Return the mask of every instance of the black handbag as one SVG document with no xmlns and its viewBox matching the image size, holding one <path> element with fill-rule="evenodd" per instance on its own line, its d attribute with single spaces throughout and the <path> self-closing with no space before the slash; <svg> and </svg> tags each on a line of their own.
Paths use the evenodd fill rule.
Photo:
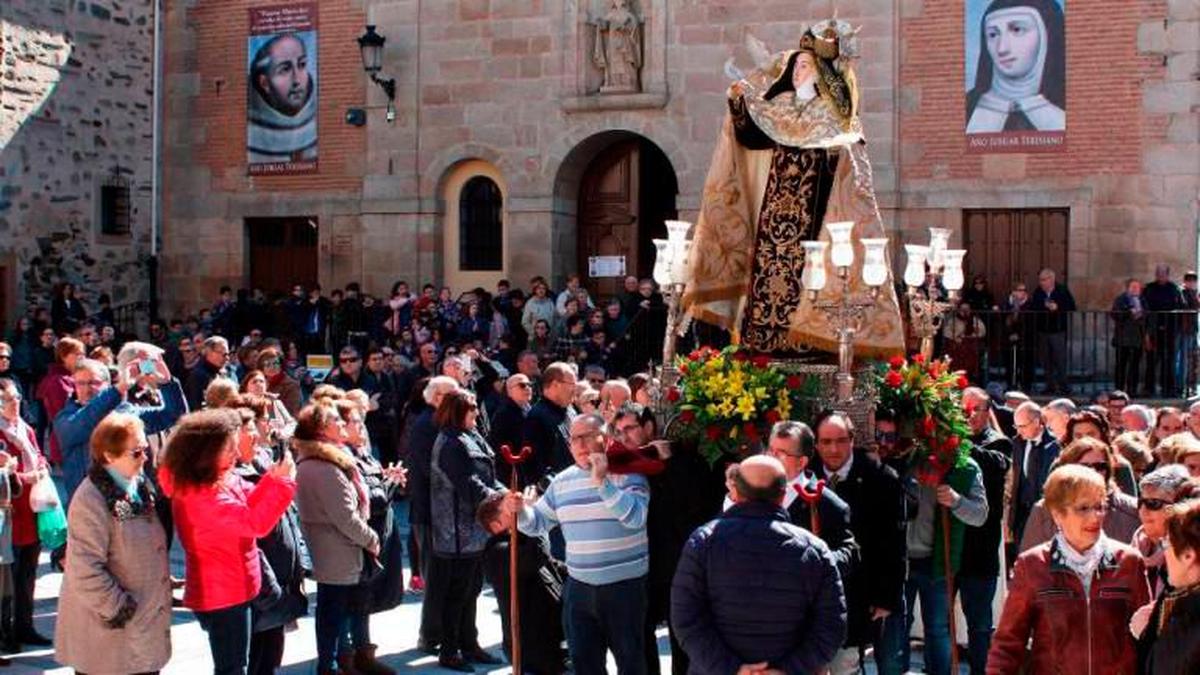
<svg viewBox="0 0 1200 675">
<path fill-rule="evenodd" d="M 365 587 L 373 584 L 376 580 L 382 576 L 385 570 L 377 556 L 364 549 L 362 552 L 363 558 L 363 562 L 359 580 L 359 586 Z"/>
</svg>

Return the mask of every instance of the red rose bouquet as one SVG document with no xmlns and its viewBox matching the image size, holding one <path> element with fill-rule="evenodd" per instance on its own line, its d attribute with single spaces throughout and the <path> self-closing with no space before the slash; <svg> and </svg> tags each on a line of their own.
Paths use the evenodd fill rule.
<svg viewBox="0 0 1200 675">
<path fill-rule="evenodd" d="M 969 457 L 969 440 L 971 433 L 961 402 L 961 393 L 968 381 L 958 372 L 950 370 L 948 358 L 928 362 L 919 354 L 908 361 L 898 355 L 877 367 L 876 375 L 879 398 L 878 407 L 895 413 L 901 443 L 911 447 L 909 460 L 921 482 L 928 485 L 938 485 L 950 469 L 965 463 Z"/>
</svg>

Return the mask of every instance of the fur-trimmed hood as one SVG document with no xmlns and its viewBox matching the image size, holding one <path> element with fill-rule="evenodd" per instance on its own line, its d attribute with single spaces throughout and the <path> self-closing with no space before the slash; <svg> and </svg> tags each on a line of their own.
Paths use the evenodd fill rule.
<svg viewBox="0 0 1200 675">
<path fill-rule="evenodd" d="M 297 462 L 314 459 L 333 464 L 349 474 L 354 473 L 357 469 L 355 461 L 351 454 L 346 449 L 334 444 L 322 441 L 309 441 L 294 439 L 290 443 L 297 456 Z"/>
</svg>

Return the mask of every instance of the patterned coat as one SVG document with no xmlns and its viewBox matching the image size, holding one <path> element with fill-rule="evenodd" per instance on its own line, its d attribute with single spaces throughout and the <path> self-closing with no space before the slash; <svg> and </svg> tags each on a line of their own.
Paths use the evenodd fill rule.
<svg viewBox="0 0 1200 675">
<path fill-rule="evenodd" d="M 104 495 L 89 476 L 80 485 L 69 508 L 66 567 L 59 601 L 55 640 L 55 657 L 58 662 L 81 672 L 100 674 L 118 674 L 159 671 L 170 659 L 171 594 L 165 533 L 153 507 L 143 514 L 120 521 L 113 513 Z M 137 602 L 137 610 L 122 628 L 112 628 L 106 623 L 117 615 L 129 596 Z"/>
</svg>

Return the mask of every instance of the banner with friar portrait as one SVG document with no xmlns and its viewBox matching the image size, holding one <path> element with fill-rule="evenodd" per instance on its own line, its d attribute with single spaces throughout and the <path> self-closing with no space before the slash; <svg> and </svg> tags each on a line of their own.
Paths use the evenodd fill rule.
<svg viewBox="0 0 1200 675">
<path fill-rule="evenodd" d="M 317 2 L 250 8 L 247 60 L 247 160 L 249 175 L 272 175 L 312 173 L 317 171 L 318 143 L 317 111 L 318 107 Z"/>
<path fill-rule="evenodd" d="M 1066 149 L 1066 87 L 1065 0 L 965 0 L 965 60 L 966 146 L 969 153 L 1038 152 L 1058 152 Z"/>
</svg>

